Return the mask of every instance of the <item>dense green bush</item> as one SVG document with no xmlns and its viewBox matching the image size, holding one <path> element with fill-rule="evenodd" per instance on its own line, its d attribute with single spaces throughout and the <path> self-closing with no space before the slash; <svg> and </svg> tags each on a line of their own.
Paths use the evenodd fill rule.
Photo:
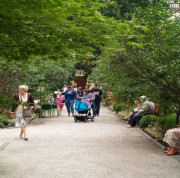
<svg viewBox="0 0 180 178">
<path fill-rule="evenodd" d="M 154 115 L 145 115 L 147 116 L 143 116 L 140 121 L 140 126 L 143 128 L 145 128 L 149 126 L 150 124 L 150 126 L 154 126 L 158 119 L 159 119 L 158 116 Z"/>
<path fill-rule="evenodd" d="M 116 105 L 116 102 L 113 106 L 113 110 L 115 111 L 117 103 Z"/>
<path fill-rule="evenodd" d="M 4 125 L 14 125 L 15 121 L 16 120 L 12 119 L 12 117 L 8 114 L 0 114 L 0 122 L 3 128 Z"/>
<path fill-rule="evenodd" d="M 116 104 L 115 109 L 116 113 L 120 112 L 121 111 L 129 109 L 128 108 L 128 106 L 127 105 L 122 103 L 123 104 Z"/>
<path fill-rule="evenodd" d="M 105 106 L 109 106 L 110 104 L 110 102 L 106 101 L 105 102 Z"/>
<path fill-rule="evenodd" d="M 0 123 L 0 128 L 5 126 L 4 125 L 3 123 Z"/>
<path fill-rule="evenodd" d="M 155 128 L 161 132 L 163 133 L 161 134 L 166 134 L 164 133 L 168 130 L 176 127 L 176 115 L 177 114 L 173 113 L 168 116 L 164 116 L 160 117 L 157 119 L 157 124 L 156 122 Z"/>
<path fill-rule="evenodd" d="M 158 133 L 162 135 L 162 137 L 163 137 L 167 130 L 171 129 L 176 127 L 176 114 L 174 113 L 171 114 L 167 116 L 164 116 L 158 117 L 154 115 L 149 115 L 142 117 L 141 122 L 140 120 L 140 125 L 142 128 L 153 127 L 156 131 L 157 129 Z"/>
</svg>

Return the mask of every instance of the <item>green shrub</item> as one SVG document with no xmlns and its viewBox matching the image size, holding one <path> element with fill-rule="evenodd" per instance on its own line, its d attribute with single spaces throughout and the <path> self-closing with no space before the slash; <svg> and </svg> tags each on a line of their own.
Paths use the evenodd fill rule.
<svg viewBox="0 0 180 178">
<path fill-rule="evenodd" d="M 107 101 L 105 101 L 105 106 L 109 106 L 111 104 Z"/>
<path fill-rule="evenodd" d="M 145 128 L 149 126 L 149 124 L 152 128 L 156 123 L 159 118 L 157 117 L 159 116 L 153 115 L 145 115 L 147 116 L 143 116 L 140 121 L 140 126 L 143 128 Z"/>
<path fill-rule="evenodd" d="M 176 127 L 176 115 L 177 114 L 173 113 L 167 116 L 163 116 L 158 118 L 157 121 L 156 125 L 156 129 L 162 132 L 163 134 L 168 130 Z"/>
<path fill-rule="evenodd" d="M 4 124 L 2 123 L 0 123 L 0 128 L 4 127 Z"/>
<path fill-rule="evenodd" d="M 116 104 L 115 109 L 116 113 L 120 112 L 121 111 L 128 109 L 128 106 L 127 105 L 122 103 L 123 104 Z"/>
<path fill-rule="evenodd" d="M 9 120 L 8 123 L 8 125 L 13 126 L 15 125 L 15 120 Z"/>
<path fill-rule="evenodd" d="M 117 104 L 114 104 L 113 107 L 114 112 Z"/>
<path fill-rule="evenodd" d="M 9 125 L 9 122 L 11 124 L 13 119 L 12 118 L 10 115 L 6 114 L 0 114 L 0 123 L 3 123 L 5 125 Z"/>
</svg>

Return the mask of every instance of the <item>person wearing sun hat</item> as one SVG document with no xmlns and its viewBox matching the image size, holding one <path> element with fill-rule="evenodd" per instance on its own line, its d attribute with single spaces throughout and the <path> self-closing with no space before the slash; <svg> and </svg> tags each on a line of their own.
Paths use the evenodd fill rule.
<svg viewBox="0 0 180 178">
<path fill-rule="evenodd" d="M 34 101 L 32 95 L 29 93 L 27 93 L 29 88 L 27 85 L 21 85 L 17 88 L 19 89 L 19 93 L 14 96 L 14 97 L 17 102 L 14 104 L 13 103 L 12 109 L 11 116 L 15 118 L 16 120 L 16 127 L 21 127 L 21 129 L 20 138 L 26 140 L 27 142 L 28 138 L 26 132 L 26 118 L 24 118 L 23 113 L 23 109 L 28 109 L 30 106 L 30 104 L 34 105 Z M 24 104 L 27 103 L 28 103 L 28 105 Z M 19 104 L 17 104 L 18 101 Z"/>
<path fill-rule="evenodd" d="M 143 114 L 145 115 L 150 114 L 154 114 L 155 112 L 155 110 L 154 103 L 153 103 L 150 101 L 149 100 L 146 96 L 140 96 L 139 98 L 140 102 L 137 100 L 134 101 L 134 102 L 137 106 L 137 108 L 134 108 L 132 112 L 126 117 L 121 119 L 126 120 L 128 120 L 128 124 L 127 126 L 128 128 L 135 127 L 137 123 L 138 125 L 141 118 L 142 118 Z"/>
<path fill-rule="evenodd" d="M 145 96 L 140 96 L 139 98 L 142 104 L 142 108 L 140 109 L 139 113 L 142 113 L 143 111 L 144 115 L 155 114 L 156 114 L 155 106 L 153 102 L 149 101 L 149 99 Z"/>
</svg>

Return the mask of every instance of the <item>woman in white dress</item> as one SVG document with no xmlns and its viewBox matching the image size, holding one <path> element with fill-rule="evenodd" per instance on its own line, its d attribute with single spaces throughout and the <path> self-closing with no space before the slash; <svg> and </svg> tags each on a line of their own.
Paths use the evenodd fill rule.
<svg viewBox="0 0 180 178">
<path fill-rule="evenodd" d="M 19 88 L 19 94 L 16 94 L 14 98 L 15 98 L 15 100 L 19 101 L 19 104 L 13 104 L 13 106 L 11 116 L 14 117 L 15 117 L 16 121 L 16 127 L 21 127 L 21 129 L 20 138 L 26 140 L 24 141 L 28 141 L 28 138 L 26 132 L 26 118 L 23 117 L 23 109 L 28 109 L 28 106 L 29 108 L 30 104 L 33 104 L 34 106 L 34 101 L 32 95 L 29 93 L 27 93 L 28 89 L 28 86 L 24 85 L 20 85 Z M 28 103 L 28 105 L 26 104 L 24 103 Z"/>
</svg>

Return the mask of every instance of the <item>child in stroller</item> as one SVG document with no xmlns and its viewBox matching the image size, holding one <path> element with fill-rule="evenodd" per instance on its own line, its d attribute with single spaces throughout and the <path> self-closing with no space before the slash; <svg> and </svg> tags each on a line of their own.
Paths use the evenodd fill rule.
<svg viewBox="0 0 180 178">
<path fill-rule="evenodd" d="M 74 121 L 77 122 L 78 120 L 87 122 L 89 118 L 90 119 L 91 119 L 92 122 L 94 122 L 94 116 L 91 116 L 91 101 L 89 100 L 83 99 L 85 100 L 79 100 L 75 102 L 75 110 Z"/>
</svg>

